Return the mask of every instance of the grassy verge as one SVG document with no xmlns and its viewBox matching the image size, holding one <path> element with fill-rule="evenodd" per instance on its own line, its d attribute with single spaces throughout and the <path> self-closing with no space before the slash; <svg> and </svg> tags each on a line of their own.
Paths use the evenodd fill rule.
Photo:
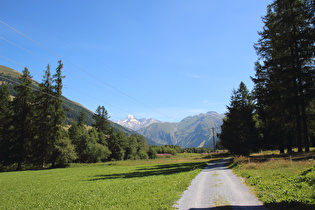
<svg viewBox="0 0 315 210">
<path fill-rule="evenodd" d="M 269 151 L 268 153 L 256 154 L 248 158 L 240 157 L 236 157 L 231 165 L 235 173 L 245 178 L 246 182 L 250 185 L 262 202 L 270 209 L 315 209 L 315 161 L 311 158 L 314 157 L 314 151 L 307 154 L 304 153 L 291 155 L 279 155 Z"/>
<path fill-rule="evenodd" d="M 189 186 L 191 181 L 211 159 L 203 157 L 199 155 L 179 155 L 174 157 L 143 161 L 122 161 L 94 164 L 73 164 L 70 168 L 32 171 L 12 172 L 8 172 L 0 173 L 0 209 L 41 209 L 45 208 L 64 209 L 171 209 L 174 202 L 179 199 L 184 190 Z"/>
</svg>

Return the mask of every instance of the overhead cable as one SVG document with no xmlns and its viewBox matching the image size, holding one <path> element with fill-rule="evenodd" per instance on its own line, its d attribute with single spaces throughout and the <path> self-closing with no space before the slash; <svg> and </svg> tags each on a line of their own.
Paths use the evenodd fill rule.
<svg viewBox="0 0 315 210">
<path fill-rule="evenodd" d="M 77 65 L 68 60 L 60 55 L 56 53 L 44 46 L 32 39 L 16 29 L 7 24 L 0 20 L 0 24 L 1 23 L 29 40 L 46 50 L 63 60 L 67 62 L 73 66 L 84 72 L 92 77 L 97 80 L 110 87 L 118 92 L 123 95 L 133 100 L 139 104 L 145 107 L 150 110 L 158 113 L 162 115 L 171 119 L 173 118 L 159 111 L 154 109 L 140 101 L 129 95 L 125 93 L 119 89 L 102 80 L 98 77 L 95 76 Z"/>
</svg>

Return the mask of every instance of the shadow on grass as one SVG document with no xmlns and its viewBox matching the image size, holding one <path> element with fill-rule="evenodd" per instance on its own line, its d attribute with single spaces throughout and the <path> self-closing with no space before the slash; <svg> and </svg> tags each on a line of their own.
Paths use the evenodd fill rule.
<svg viewBox="0 0 315 210">
<path fill-rule="evenodd" d="M 157 165 L 150 168 L 137 169 L 136 171 L 127 173 L 110 174 L 106 175 L 96 175 L 91 179 L 88 181 L 94 181 L 110 179 L 132 178 L 151 176 L 166 175 L 167 175 L 194 170 L 198 168 L 204 168 L 208 164 L 204 162 L 194 162 L 192 163 L 185 163 L 169 164 Z"/>
<path fill-rule="evenodd" d="M 233 206 L 228 205 L 226 206 L 211 207 L 207 208 L 191 208 L 188 210 L 217 210 L 215 209 L 220 210 L 233 210 L 231 209 L 236 210 L 234 209 L 239 210 L 266 210 L 266 207 L 262 206 L 237 206 L 231 205 Z"/>
<path fill-rule="evenodd" d="M 281 202 L 279 203 L 269 203 L 265 204 L 266 206 L 269 210 L 280 209 L 301 210 L 299 209 L 308 210 L 314 210 L 315 208 L 315 204 L 307 204 L 299 202 Z"/>
<path fill-rule="evenodd" d="M 272 159 L 290 159 L 293 161 L 298 161 L 302 160 L 315 159 L 315 151 L 310 151 L 312 152 L 294 152 L 282 154 L 277 154 L 259 155 L 253 155 L 249 156 L 250 161 L 257 162 L 263 162 L 268 161 Z"/>
<path fill-rule="evenodd" d="M 203 157 L 200 157 L 200 159 L 206 159 L 221 158 L 219 159 L 231 157 L 231 154 L 229 153 L 213 153 L 209 154 Z"/>
<path fill-rule="evenodd" d="M 315 160 L 315 152 L 313 151 L 309 152 L 295 152 L 283 154 L 276 154 L 256 155 L 251 155 L 248 157 L 242 157 L 244 158 L 236 161 L 232 161 L 228 164 L 228 168 L 231 169 L 235 167 L 239 164 L 246 163 L 260 163 L 267 162 L 271 160 L 284 160 L 299 161 L 308 160 L 312 159 Z M 233 156 L 236 157 L 238 156 Z"/>
<path fill-rule="evenodd" d="M 265 204 L 265 206 L 238 206 L 234 205 L 230 206 L 229 205 L 225 206 L 214 207 L 204 208 L 190 208 L 189 210 L 232 210 L 267 210 L 265 209 L 272 210 L 281 209 L 300 210 L 300 209 L 307 210 L 314 210 L 315 208 L 315 204 L 308 204 L 296 202 L 282 202 L 278 203 L 273 203 Z"/>
</svg>

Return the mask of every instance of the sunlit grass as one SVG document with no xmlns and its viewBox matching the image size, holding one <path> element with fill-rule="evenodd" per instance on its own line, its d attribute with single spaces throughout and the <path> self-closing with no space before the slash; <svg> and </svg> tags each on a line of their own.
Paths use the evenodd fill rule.
<svg viewBox="0 0 315 210">
<path fill-rule="evenodd" d="M 93 164 L 72 164 L 70 168 L 32 171 L 12 172 L 8 172 L 0 173 L 0 209 L 41 209 L 45 208 L 62 209 L 171 209 L 173 205 L 180 197 L 183 192 L 190 184 L 192 180 L 204 167 L 211 159 L 203 157 L 199 155 L 181 155 L 168 158 L 161 158 L 154 160 L 122 161 Z"/>
<path fill-rule="evenodd" d="M 266 151 L 262 153 L 252 155 L 250 158 L 244 157 L 235 157 L 232 166 L 235 173 L 245 178 L 246 182 L 253 188 L 260 200 L 266 204 L 269 209 L 315 209 L 315 161 L 311 158 L 314 156 L 314 149 L 312 149 L 313 152 L 307 153 L 300 153 L 288 155 L 278 155 L 279 153 L 273 153 L 276 151 Z"/>
</svg>

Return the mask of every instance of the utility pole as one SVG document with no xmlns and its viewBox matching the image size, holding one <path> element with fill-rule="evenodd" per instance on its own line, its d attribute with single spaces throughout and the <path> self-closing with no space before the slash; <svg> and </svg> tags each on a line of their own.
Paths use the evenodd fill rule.
<svg viewBox="0 0 315 210">
<path fill-rule="evenodd" d="M 213 136 L 213 151 L 215 151 L 215 139 L 214 128 L 212 128 Z"/>
</svg>

